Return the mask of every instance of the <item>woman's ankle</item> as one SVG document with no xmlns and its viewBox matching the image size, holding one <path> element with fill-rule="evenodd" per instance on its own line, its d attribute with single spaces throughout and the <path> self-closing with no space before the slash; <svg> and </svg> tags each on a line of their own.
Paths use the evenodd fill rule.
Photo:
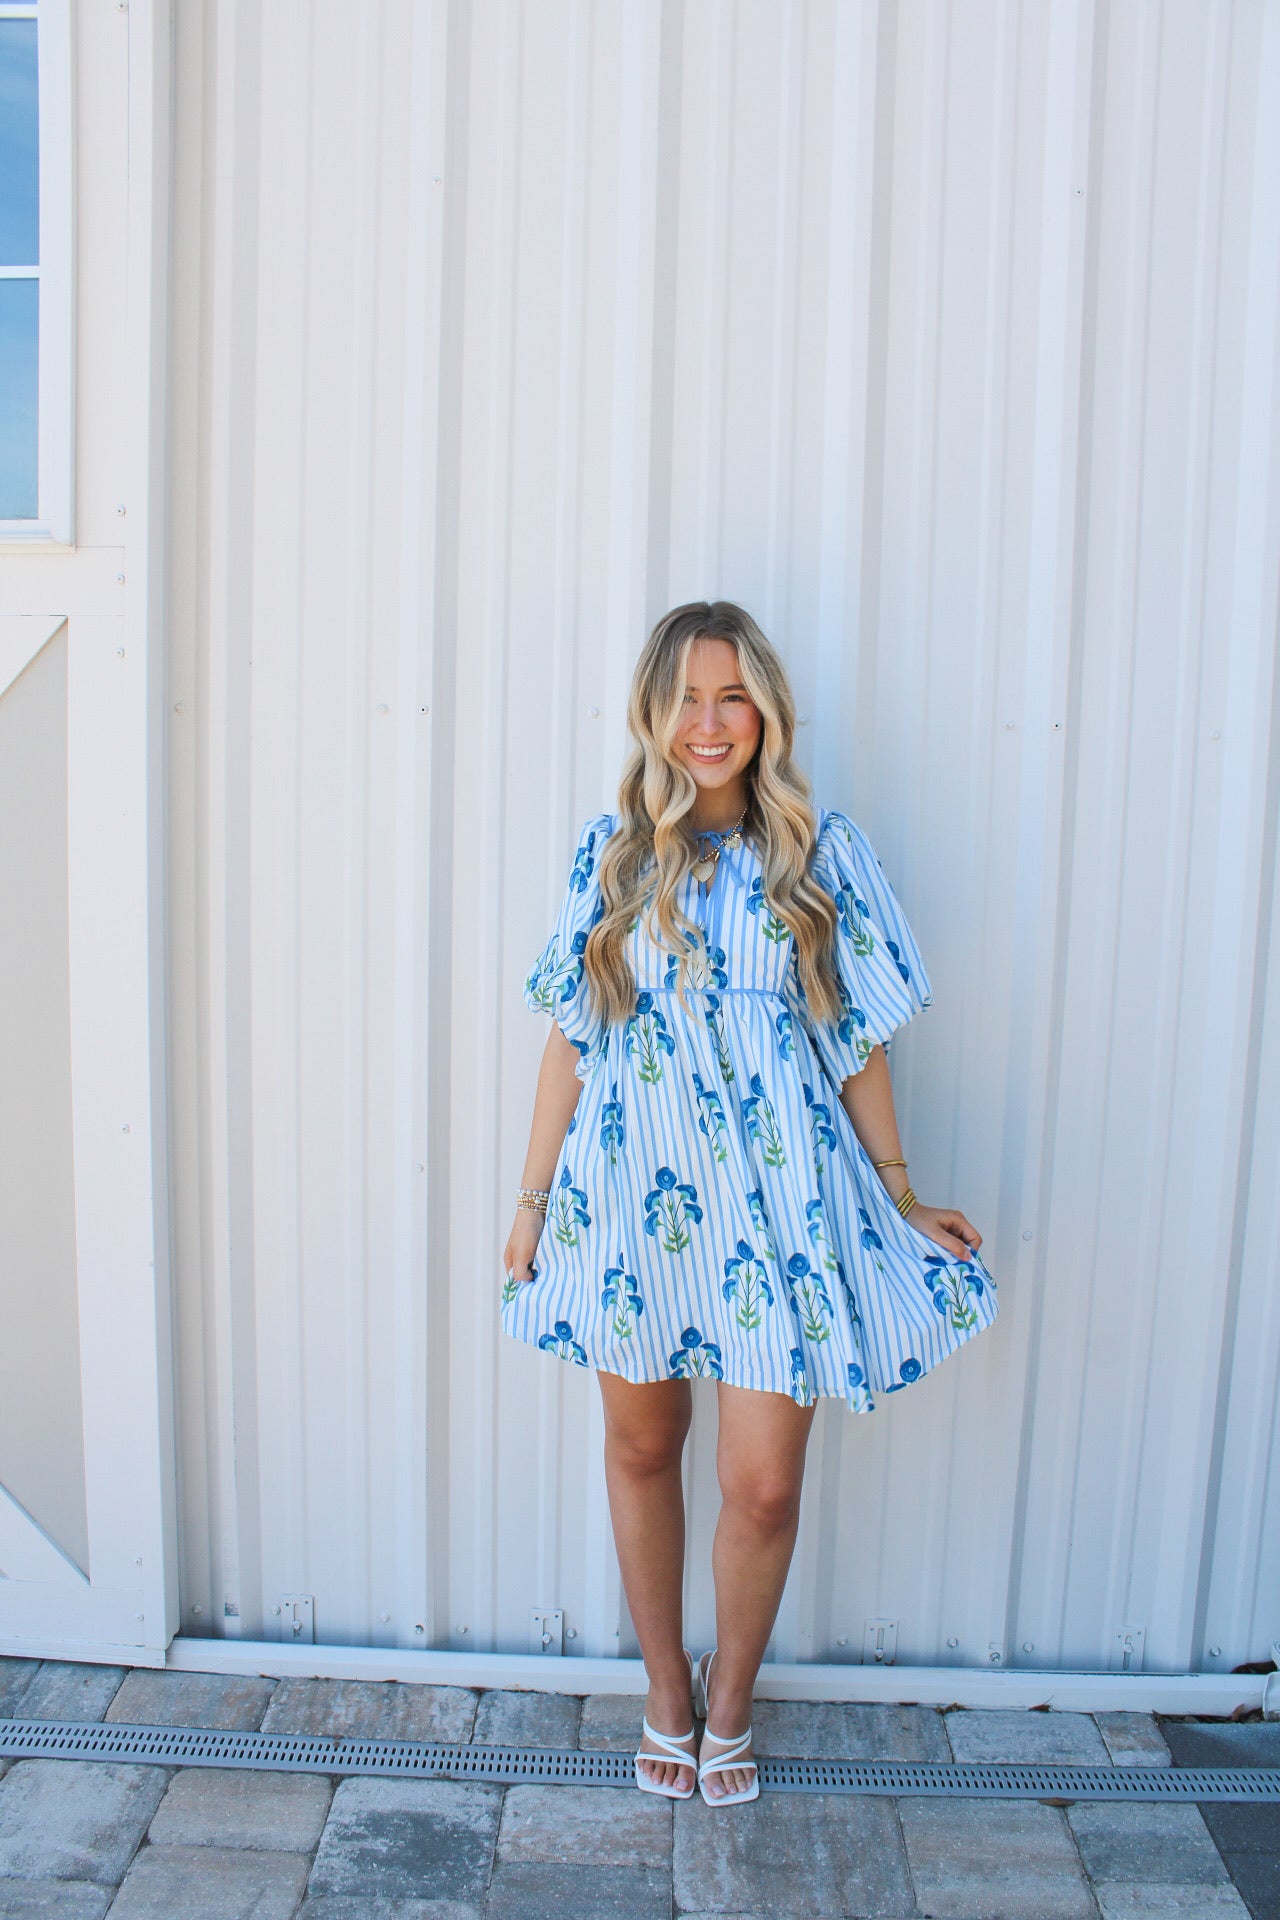
<svg viewBox="0 0 1280 1920">
<path fill-rule="evenodd" d="M 648 1687 L 651 1692 L 690 1692 L 690 1666 L 684 1654 L 681 1650 L 674 1658 L 646 1657 L 645 1668 Z"/>
</svg>

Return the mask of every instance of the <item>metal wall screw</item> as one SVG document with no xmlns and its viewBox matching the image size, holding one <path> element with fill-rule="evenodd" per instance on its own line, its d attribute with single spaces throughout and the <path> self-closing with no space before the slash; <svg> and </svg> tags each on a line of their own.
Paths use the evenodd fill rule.
<svg viewBox="0 0 1280 1920">
<path fill-rule="evenodd" d="M 117 505 L 116 511 L 118 516 L 124 516 L 126 513 L 126 506 L 122 503 Z"/>
<path fill-rule="evenodd" d="M 416 1635 L 423 1635 L 425 1631 L 424 1625 L 419 1623 L 415 1625 L 413 1630 Z"/>
<path fill-rule="evenodd" d="M 139 1622 L 144 1621 L 145 1616 L 143 1612 L 137 1612 L 135 1615 L 135 1620 Z"/>
<path fill-rule="evenodd" d="M 598 706 L 593 705 L 589 707 L 589 716 L 593 718 L 599 717 L 600 710 Z"/>
<path fill-rule="evenodd" d="M 1221 1657 L 1221 1647 L 1214 1646 L 1209 1649 L 1209 1657 L 1215 1659 Z"/>
<path fill-rule="evenodd" d="M 271 1608 L 272 1615 L 279 1616 L 281 1612 L 281 1608 L 279 1604 L 275 1604 Z"/>
<path fill-rule="evenodd" d="M 121 1130 L 123 1134 L 127 1134 L 131 1131 L 129 1123 L 124 1123 Z"/>
<path fill-rule="evenodd" d="M 173 711 L 177 714 L 182 714 L 185 710 L 184 703 L 180 701 L 174 703 Z"/>
<path fill-rule="evenodd" d="M 191 1610 L 193 1615 L 200 1615 L 203 1611 L 202 1606 L 198 1603 L 194 1603 Z"/>
<path fill-rule="evenodd" d="M 377 712 L 381 714 L 385 714 L 389 712 L 389 704 L 384 702 L 377 705 Z"/>
<path fill-rule="evenodd" d="M 1022 1650 L 1027 1653 L 1030 1653 L 1034 1651 L 1034 1644 L 1029 1641 L 1022 1643 Z"/>
<path fill-rule="evenodd" d="M 569 1626 L 565 1631 L 565 1637 L 569 1639 L 573 1639 L 577 1637 L 577 1629 Z"/>
<path fill-rule="evenodd" d="M 848 1646 L 848 1635 L 842 1635 L 837 1637 L 836 1645 L 843 1648 Z"/>
<path fill-rule="evenodd" d="M 1034 1236 L 1030 1230 L 1025 1230 L 1022 1235 L 1023 1242 L 1030 1242 Z"/>
<path fill-rule="evenodd" d="M 1004 724 L 1005 730 L 1014 730 L 1015 726 L 1015 722 L 1011 719 L 1007 719 Z"/>
<path fill-rule="evenodd" d="M 957 1637 L 952 1636 L 948 1638 L 946 1643 L 949 1648 L 953 1649 L 957 1648 L 959 1643 Z"/>
<path fill-rule="evenodd" d="M 125 658 L 125 649 L 122 647 L 117 647 L 116 652 L 118 658 Z"/>
<path fill-rule="evenodd" d="M 457 1627 L 457 1631 L 459 1635 L 464 1635 L 468 1634 L 470 1630 L 468 1625 L 462 1624 Z"/>
<path fill-rule="evenodd" d="M 136 1556 L 134 1564 L 138 1566 L 143 1566 L 143 1556 Z"/>
<path fill-rule="evenodd" d="M 125 584 L 125 577 L 124 573 L 118 573 L 116 576 L 116 580 L 117 584 Z"/>
<path fill-rule="evenodd" d="M 390 1613 L 385 1611 L 380 1613 L 379 1618 L 382 1623 L 388 1623 L 391 1617 Z"/>
</svg>

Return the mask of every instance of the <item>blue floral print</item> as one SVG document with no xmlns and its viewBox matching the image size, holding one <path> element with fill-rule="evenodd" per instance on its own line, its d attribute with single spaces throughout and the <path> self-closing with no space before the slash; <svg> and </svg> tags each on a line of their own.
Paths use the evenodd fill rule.
<svg viewBox="0 0 1280 1920">
<path fill-rule="evenodd" d="M 672 1168 L 663 1166 L 655 1174 L 655 1187 L 644 1197 L 644 1230 L 671 1254 L 683 1254 L 692 1242 L 691 1224 L 702 1222 L 703 1210 L 698 1203 L 697 1188 L 693 1184 L 679 1181 Z"/>
<path fill-rule="evenodd" d="M 759 1072 L 753 1072 L 750 1077 L 751 1096 L 742 1103 L 743 1117 L 750 1135 L 760 1143 L 762 1157 L 766 1165 L 774 1169 L 786 1165 L 786 1154 L 776 1112 L 765 1091 L 763 1080 Z"/>
<path fill-rule="evenodd" d="M 765 1307 L 772 1305 L 774 1297 L 765 1266 L 747 1240 L 738 1240 L 735 1255 L 724 1262 L 725 1279 L 722 1289 L 724 1298 L 734 1303 L 736 1325 L 752 1333 L 760 1326 Z"/>
<path fill-rule="evenodd" d="M 585 1348 L 574 1336 L 573 1324 L 565 1320 L 557 1320 L 552 1331 L 541 1335 L 537 1340 L 537 1345 L 541 1350 L 554 1353 L 560 1358 L 572 1361 L 585 1367 L 589 1364 Z"/>
<path fill-rule="evenodd" d="M 558 917 L 525 980 L 525 1004 L 550 1016 L 574 1048 L 580 1095 L 551 1179 L 551 1199 L 529 1282 L 503 1278 L 499 1311 L 506 1331 L 543 1353 L 636 1380 L 704 1379 L 788 1394 L 802 1407 L 830 1395 L 861 1414 L 916 1381 L 997 1318 L 996 1283 L 978 1256 L 954 1259 L 900 1216 L 855 1133 L 839 1094 L 876 1049 L 933 1000 L 916 940 L 866 834 L 842 812 L 821 811 L 809 874 L 833 901 L 836 1017 L 818 1021 L 808 1004 L 790 931 L 765 899 L 759 853 L 749 838 L 723 851 L 708 889 L 687 876 L 674 903 L 688 925 L 674 954 L 657 944 L 641 913 L 626 932 L 623 953 L 637 988 L 631 1015 L 612 1026 L 599 1015 L 583 961 L 588 937 L 604 913 L 599 864 L 617 819 L 594 815 L 580 833 Z"/>
<path fill-rule="evenodd" d="M 671 1376 L 691 1378 L 705 1376 L 720 1379 L 724 1378 L 720 1347 L 714 1343 L 705 1341 L 699 1327 L 689 1327 L 683 1331 L 679 1348 L 670 1355 L 669 1372 Z"/>
<path fill-rule="evenodd" d="M 635 1010 L 626 1024 L 624 1044 L 635 1065 L 638 1078 L 647 1085 L 656 1085 L 663 1078 L 663 1055 L 674 1055 L 677 1043 L 668 1028 L 664 1013 L 657 1007 L 652 993 L 645 991 L 637 995 Z"/>
<path fill-rule="evenodd" d="M 625 1255 L 620 1252 L 617 1265 L 606 1270 L 601 1295 L 601 1307 L 614 1310 L 610 1328 L 617 1339 L 631 1338 L 636 1322 L 645 1309 L 637 1279 L 626 1271 Z"/>
<path fill-rule="evenodd" d="M 625 1123 L 623 1105 L 618 1096 L 617 1081 L 612 1082 L 612 1096 L 601 1108 L 600 1147 L 608 1156 L 610 1164 L 616 1166 L 619 1152 L 625 1142 Z"/>
<path fill-rule="evenodd" d="M 823 1171 L 822 1148 L 836 1148 L 837 1138 L 831 1123 L 830 1109 L 826 1103 L 817 1099 L 811 1086 L 805 1082 L 803 1091 L 810 1124 L 810 1132 L 815 1174 L 820 1177 Z"/>
<path fill-rule="evenodd" d="M 692 1078 L 699 1109 L 698 1123 L 701 1132 L 708 1138 L 714 1158 L 719 1165 L 724 1165 L 728 1158 L 727 1134 L 728 1124 L 722 1102 L 715 1088 L 705 1084 L 698 1072 L 694 1071 Z"/>
<path fill-rule="evenodd" d="M 951 1326 L 957 1330 L 969 1331 L 977 1324 L 977 1314 L 968 1296 L 980 1297 L 983 1291 L 983 1279 L 967 1262 L 949 1261 L 945 1255 L 933 1254 L 925 1256 L 925 1275 L 936 1309 L 949 1317 Z"/>
<path fill-rule="evenodd" d="M 753 882 L 747 901 L 747 911 L 759 916 L 761 931 L 766 940 L 778 943 L 791 939 L 790 933 L 785 923 L 774 912 L 765 899 L 763 892 L 763 879 L 759 875 Z"/>
<path fill-rule="evenodd" d="M 575 1247 L 579 1245 L 579 1229 L 591 1225 L 585 1190 L 574 1185 L 570 1168 L 565 1165 L 548 1206 L 548 1222 L 556 1239 L 566 1246 Z"/>
<path fill-rule="evenodd" d="M 787 1261 L 786 1283 L 793 1313 L 806 1340 L 817 1345 L 831 1337 L 832 1302 L 822 1276 L 812 1270 L 808 1256 L 798 1252 Z"/>
</svg>

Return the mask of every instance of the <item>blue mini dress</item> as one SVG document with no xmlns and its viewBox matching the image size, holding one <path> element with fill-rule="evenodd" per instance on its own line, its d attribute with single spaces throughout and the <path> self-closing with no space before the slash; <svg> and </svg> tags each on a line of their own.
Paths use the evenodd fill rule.
<svg viewBox="0 0 1280 1920">
<path fill-rule="evenodd" d="M 684 1012 L 675 990 L 677 960 L 633 922 L 625 952 L 639 991 L 630 1019 L 609 1025 L 593 1011 L 582 959 L 588 933 L 603 913 L 598 864 L 616 817 L 601 813 L 584 824 L 556 926 L 523 983 L 527 1006 L 551 1014 L 580 1054 L 575 1071 L 584 1084 L 557 1161 L 532 1281 L 504 1280 L 500 1313 L 506 1332 L 554 1357 L 642 1382 L 702 1376 L 790 1396 L 801 1406 L 834 1395 L 856 1412 L 873 1411 L 876 1396 L 910 1385 L 997 1317 L 996 1285 L 979 1255 L 955 1259 L 899 1214 L 838 1099 L 842 1081 L 861 1070 L 872 1048 L 933 1000 L 918 946 L 867 836 L 843 812 L 822 809 L 810 873 L 832 898 L 839 916 L 834 953 L 843 1012 L 836 1023 L 812 1018 L 796 968 L 793 937 L 763 897 L 760 859 L 748 841 L 722 852 L 709 890 L 688 874 L 678 904 L 705 935 L 706 955 L 692 959 Z"/>
</svg>

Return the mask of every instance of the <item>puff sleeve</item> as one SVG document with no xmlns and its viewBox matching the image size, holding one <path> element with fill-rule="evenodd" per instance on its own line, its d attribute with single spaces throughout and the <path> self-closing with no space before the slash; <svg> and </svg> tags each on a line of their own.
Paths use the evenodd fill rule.
<svg viewBox="0 0 1280 1920">
<path fill-rule="evenodd" d="M 916 940 L 866 834 L 844 814 L 831 809 L 822 815 L 811 867 L 812 877 L 833 897 L 838 916 L 833 956 L 843 1012 L 838 1022 L 819 1022 L 811 1014 L 792 951 L 785 998 L 811 1041 L 822 1068 L 837 1088 L 863 1067 L 875 1043 L 886 1043 L 892 1032 L 932 1003 L 933 995 Z"/>
<path fill-rule="evenodd" d="M 522 997 L 530 1010 L 550 1013 L 568 1040 L 579 1050 L 575 1071 L 578 1079 L 586 1079 L 592 1059 L 604 1039 L 604 1022 L 592 1009 L 582 961 L 588 935 L 604 910 L 599 885 L 598 856 L 615 823 L 611 814 L 599 814 L 589 819 L 582 828 L 562 903 L 553 931 L 525 978 Z"/>
</svg>

